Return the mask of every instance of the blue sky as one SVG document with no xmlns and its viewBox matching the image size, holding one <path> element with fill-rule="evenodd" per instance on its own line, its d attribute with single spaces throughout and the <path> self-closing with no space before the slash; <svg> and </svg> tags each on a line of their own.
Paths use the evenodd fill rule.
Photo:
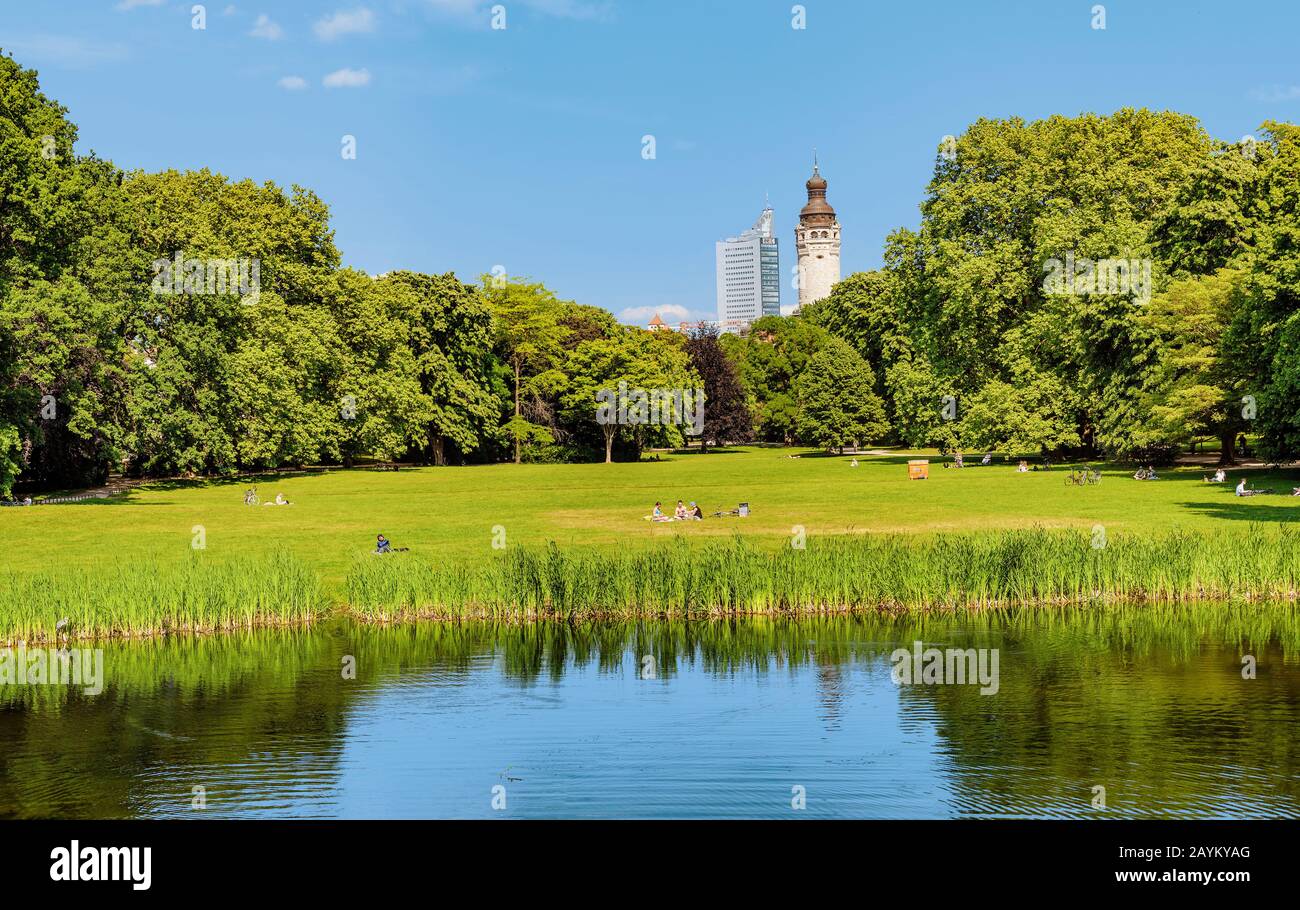
<svg viewBox="0 0 1300 910">
<path fill-rule="evenodd" d="M 192 29 L 192 3 L 169 0 L 6 0 L 0 8 L 0 49 L 40 71 L 44 90 L 67 106 L 80 129 L 80 146 L 128 168 L 212 168 L 230 176 L 312 187 L 329 205 L 344 263 L 375 273 L 401 267 L 475 277 L 496 267 L 544 281 L 559 294 L 643 322 L 652 314 L 710 316 L 714 309 L 714 242 L 750 227 L 769 192 L 782 245 L 783 303 L 792 305 L 793 232 L 815 146 L 843 227 L 843 272 L 878 267 L 885 237 L 896 226 L 914 226 L 939 141 L 981 116 L 1029 118 L 1140 106 L 1192 113 L 1217 137 L 1236 140 L 1267 120 L 1300 117 L 1300 4 L 1293 0 L 1109 0 L 1104 31 L 1092 28 L 1094 0 L 805 0 L 806 29 L 794 29 L 788 0 L 396 0 L 206 3 L 206 29 Z M 339 155 L 344 134 L 356 137 L 356 160 Z M 506 29 L 490 28 L 495 3 L 506 9 Z M 656 158 L 642 158 L 642 136 L 654 135 Z"/>
</svg>

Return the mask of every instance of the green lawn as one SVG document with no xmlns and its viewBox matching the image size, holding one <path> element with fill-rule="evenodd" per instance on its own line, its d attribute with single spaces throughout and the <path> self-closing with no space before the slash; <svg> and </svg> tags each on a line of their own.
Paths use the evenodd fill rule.
<svg viewBox="0 0 1300 910">
<path fill-rule="evenodd" d="M 250 482 L 161 483 L 113 499 L 83 504 L 0 509 L 0 568 L 30 571 L 126 562 L 179 562 L 189 557 L 193 525 L 204 526 L 208 558 L 264 553 L 281 546 L 308 560 L 336 590 L 352 563 L 371 548 L 377 531 L 437 564 L 489 554 L 495 525 L 504 526 L 508 544 L 591 544 L 613 548 L 639 547 L 678 536 L 747 534 L 775 543 L 788 539 L 795 525 L 812 534 L 955 531 L 976 533 L 989 528 L 1106 526 L 1107 532 L 1243 526 L 1246 521 L 1279 522 L 1300 519 L 1300 498 L 1281 495 L 1239 499 L 1229 485 L 1204 484 L 1202 468 L 1169 469 L 1158 482 L 1134 482 L 1127 469 L 1107 470 L 1101 486 L 1066 487 L 1064 469 L 1018 475 L 1010 464 L 947 470 L 934 461 L 928 481 L 908 481 L 905 456 L 861 457 L 855 470 L 848 458 L 794 450 L 756 448 L 665 457 L 659 462 L 605 465 L 501 465 L 378 471 L 333 471 L 259 480 L 256 485 L 264 501 L 281 492 L 295 504 L 289 507 L 244 507 L 241 493 Z M 748 501 L 752 517 L 711 519 L 698 523 L 653 524 L 643 519 L 657 498 L 670 510 L 678 498 L 698 501 L 707 513 Z M 1252 485 L 1287 492 L 1300 482 L 1299 473 L 1251 471 Z"/>
</svg>

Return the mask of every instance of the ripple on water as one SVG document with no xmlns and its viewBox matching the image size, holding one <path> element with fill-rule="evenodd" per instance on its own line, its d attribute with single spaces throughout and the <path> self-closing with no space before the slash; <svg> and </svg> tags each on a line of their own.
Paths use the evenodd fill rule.
<svg viewBox="0 0 1300 910">
<path fill-rule="evenodd" d="M 0 706 L 0 815 L 84 817 L 242 817 L 877 818 L 1300 817 L 1300 778 L 1289 738 L 1300 720 L 1300 668 L 1276 639 L 1255 644 L 1267 672 L 1250 681 L 1240 679 L 1240 644 L 1229 636 L 1134 647 L 1132 640 L 1054 623 L 1019 625 L 1012 631 L 928 621 L 923 640 L 936 646 L 999 648 L 1000 678 L 996 696 L 962 685 L 894 686 L 888 654 L 918 639 L 919 633 L 847 619 L 820 622 L 812 634 L 798 624 L 754 620 L 715 628 L 643 627 L 637 638 L 572 629 L 410 628 L 371 629 L 117 645 L 106 648 L 107 689 L 98 697 L 11 698 Z M 346 679 L 339 668 L 342 656 L 355 657 L 356 677 Z M 652 678 L 642 678 L 646 653 L 655 655 Z M 1105 787 L 1105 806 L 1094 806 L 1095 787 Z"/>
</svg>

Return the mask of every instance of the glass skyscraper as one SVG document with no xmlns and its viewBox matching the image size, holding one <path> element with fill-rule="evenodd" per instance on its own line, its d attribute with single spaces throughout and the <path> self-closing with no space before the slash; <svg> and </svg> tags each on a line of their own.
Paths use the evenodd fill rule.
<svg viewBox="0 0 1300 910">
<path fill-rule="evenodd" d="M 737 237 L 717 242 L 716 248 L 717 290 L 717 313 L 719 326 L 724 331 L 740 332 L 762 316 L 780 314 L 780 290 L 781 280 L 778 242 L 773 229 L 773 211 L 769 203 L 754 226 Z"/>
</svg>

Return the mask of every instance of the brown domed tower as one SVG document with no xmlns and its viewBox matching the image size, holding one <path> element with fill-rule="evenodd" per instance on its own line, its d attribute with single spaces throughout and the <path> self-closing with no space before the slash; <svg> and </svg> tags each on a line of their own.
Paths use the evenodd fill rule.
<svg viewBox="0 0 1300 910">
<path fill-rule="evenodd" d="M 829 295 L 833 286 L 840 280 L 840 227 L 835 211 L 826 199 L 827 181 L 820 174 L 815 152 L 813 175 L 806 183 L 808 201 L 801 211 L 796 233 L 797 274 L 799 298 L 799 308 Z"/>
</svg>

